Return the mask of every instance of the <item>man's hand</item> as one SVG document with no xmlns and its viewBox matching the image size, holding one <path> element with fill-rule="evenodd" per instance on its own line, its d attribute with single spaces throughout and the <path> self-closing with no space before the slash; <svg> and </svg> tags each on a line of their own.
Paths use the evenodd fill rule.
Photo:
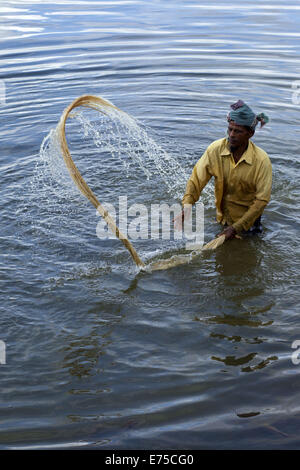
<svg viewBox="0 0 300 470">
<path fill-rule="evenodd" d="M 224 234 L 225 236 L 225 240 L 227 240 L 235 238 L 237 232 L 233 226 L 229 226 L 222 232 L 217 236 L 219 236 Z"/>
<path fill-rule="evenodd" d="M 190 204 L 189 206 L 185 206 L 181 213 L 173 219 L 174 225 L 174 229 L 178 231 L 181 231 L 183 227 L 183 224 L 184 220 L 188 220 L 191 214 L 192 207 Z"/>
</svg>

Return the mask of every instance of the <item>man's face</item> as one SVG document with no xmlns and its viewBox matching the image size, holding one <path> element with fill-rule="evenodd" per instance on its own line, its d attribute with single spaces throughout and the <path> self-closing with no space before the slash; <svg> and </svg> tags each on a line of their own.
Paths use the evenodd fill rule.
<svg viewBox="0 0 300 470">
<path fill-rule="evenodd" d="M 254 133 L 253 131 L 250 131 L 245 127 L 241 125 L 236 124 L 234 121 L 230 121 L 228 127 L 228 138 L 230 146 L 233 149 L 248 145 L 248 140 L 251 138 Z"/>
</svg>

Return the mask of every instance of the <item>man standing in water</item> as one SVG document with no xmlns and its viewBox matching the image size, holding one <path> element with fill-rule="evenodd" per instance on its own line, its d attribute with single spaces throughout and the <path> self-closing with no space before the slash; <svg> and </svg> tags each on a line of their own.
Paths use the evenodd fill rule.
<svg viewBox="0 0 300 470">
<path fill-rule="evenodd" d="M 262 126 L 269 121 L 268 117 L 262 113 L 257 115 L 241 100 L 231 106 L 231 111 L 227 114 L 228 126 L 228 137 L 216 141 L 209 145 L 205 152 L 196 164 L 186 186 L 185 194 L 182 201 L 182 205 L 191 205 L 198 201 L 201 192 L 213 175 L 215 180 L 215 200 L 217 221 L 225 227 L 221 234 L 225 234 L 226 240 L 234 238 L 237 233 L 251 231 L 261 231 L 260 224 L 260 219 L 263 212 L 270 199 L 272 180 L 272 168 L 270 160 L 267 154 L 249 139 L 255 134 L 256 125 L 260 122 Z M 191 206 L 185 207 L 181 214 L 175 218 L 175 228 L 181 229 L 184 218 L 188 218 L 191 213 Z"/>
</svg>

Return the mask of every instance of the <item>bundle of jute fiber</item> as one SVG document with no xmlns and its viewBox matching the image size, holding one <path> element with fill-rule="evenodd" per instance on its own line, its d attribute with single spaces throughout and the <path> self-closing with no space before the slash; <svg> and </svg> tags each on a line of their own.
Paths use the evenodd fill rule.
<svg viewBox="0 0 300 470">
<path fill-rule="evenodd" d="M 165 260 L 157 261 L 146 266 L 144 262 L 141 260 L 136 251 L 125 235 L 121 232 L 108 212 L 101 204 L 93 192 L 87 184 L 80 173 L 71 156 L 68 146 L 65 133 L 66 129 L 66 122 L 72 110 L 80 106 L 93 109 L 107 115 L 108 107 L 121 112 L 118 108 L 108 101 L 100 97 L 92 95 L 83 95 L 75 100 L 65 109 L 57 126 L 57 131 L 59 139 L 63 158 L 68 169 L 71 177 L 83 195 L 86 196 L 106 222 L 109 228 L 120 240 L 128 250 L 137 266 L 141 269 L 153 271 L 167 269 L 182 264 L 188 263 L 193 259 L 200 254 L 202 250 L 214 249 L 221 245 L 226 240 L 223 234 L 202 247 L 202 249 L 194 251 L 188 255 L 177 255 Z"/>
<path fill-rule="evenodd" d="M 105 109 L 110 108 L 119 109 L 107 101 L 99 97 L 91 95 L 84 95 L 74 100 L 64 111 L 62 115 L 57 128 L 63 157 L 66 165 L 70 173 L 71 177 L 79 189 L 89 200 L 95 207 L 106 222 L 111 231 L 119 238 L 130 253 L 135 262 L 138 267 L 146 267 L 131 244 L 125 236 L 119 229 L 109 214 L 100 203 L 92 191 L 83 178 L 72 159 L 68 146 L 65 133 L 66 122 L 72 110 L 80 106 L 94 109 L 105 114 Z"/>
<path fill-rule="evenodd" d="M 151 263 L 151 269 L 152 271 L 168 269 L 176 266 L 189 263 L 199 256 L 203 251 L 208 250 L 213 250 L 223 244 L 225 240 L 225 235 L 220 235 L 220 236 L 212 240 L 205 245 L 201 249 L 195 250 L 188 254 L 182 255 L 176 255 L 170 258 L 171 259 L 160 260 L 156 262 Z"/>
</svg>

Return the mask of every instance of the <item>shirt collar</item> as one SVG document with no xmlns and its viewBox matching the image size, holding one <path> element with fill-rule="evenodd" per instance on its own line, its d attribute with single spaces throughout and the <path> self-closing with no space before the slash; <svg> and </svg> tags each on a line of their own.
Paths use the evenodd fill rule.
<svg viewBox="0 0 300 470">
<path fill-rule="evenodd" d="M 249 164 L 251 165 L 253 162 L 253 151 L 252 142 L 249 140 L 248 146 L 246 150 L 238 162 L 239 163 L 244 160 L 245 161 Z M 231 155 L 229 148 L 228 140 L 226 139 L 224 148 L 223 149 L 220 154 L 222 156 L 226 156 Z"/>
</svg>

